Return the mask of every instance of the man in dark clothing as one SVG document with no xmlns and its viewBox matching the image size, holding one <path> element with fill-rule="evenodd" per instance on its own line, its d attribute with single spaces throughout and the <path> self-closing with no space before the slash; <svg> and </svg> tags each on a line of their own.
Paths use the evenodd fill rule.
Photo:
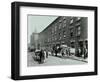
<svg viewBox="0 0 100 82">
<path fill-rule="evenodd" d="M 44 50 L 41 50 L 39 56 L 40 54 L 40 59 L 39 63 L 43 63 L 44 57 L 45 59 L 44 54 Z"/>
<path fill-rule="evenodd" d="M 84 59 L 87 58 L 88 52 L 88 51 L 86 47 L 84 47 Z"/>
</svg>

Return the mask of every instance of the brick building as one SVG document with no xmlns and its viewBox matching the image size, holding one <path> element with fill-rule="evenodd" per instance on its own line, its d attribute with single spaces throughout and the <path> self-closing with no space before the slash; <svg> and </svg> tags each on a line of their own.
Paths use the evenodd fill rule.
<svg viewBox="0 0 100 82">
<path fill-rule="evenodd" d="M 87 31 L 88 33 L 87 23 L 88 21 L 86 17 L 71 17 L 70 26 L 69 25 L 70 31 L 69 29 L 70 33 L 70 36 L 71 46 L 74 47 L 76 46 L 76 48 L 81 46 L 82 47 L 84 43 L 87 43 L 88 34 Z"/>
<path fill-rule="evenodd" d="M 39 34 L 39 39 L 41 47 L 44 47 L 49 48 L 47 47 L 51 48 L 56 45 L 65 44 L 69 46 L 70 46 L 70 41 L 69 37 L 70 38 L 69 34 L 69 30 L 68 26 L 69 28 L 70 17 L 66 17 L 62 16 L 64 17 L 61 16 L 59 17 L 55 20 L 46 28 L 41 32 Z"/>
</svg>

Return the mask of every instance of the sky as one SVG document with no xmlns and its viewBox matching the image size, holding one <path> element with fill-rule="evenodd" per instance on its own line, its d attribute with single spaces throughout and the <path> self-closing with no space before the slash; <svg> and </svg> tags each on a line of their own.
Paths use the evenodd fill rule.
<svg viewBox="0 0 100 82">
<path fill-rule="evenodd" d="M 42 29 L 44 29 L 50 24 L 57 18 L 57 16 L 53 16 L 41 15 L 28 15 L 28 43 L 30 43 L 30 37 L 33 32 L 37 32 L 38 33 L 42 31 L 44 30 Z"/>
</svg>

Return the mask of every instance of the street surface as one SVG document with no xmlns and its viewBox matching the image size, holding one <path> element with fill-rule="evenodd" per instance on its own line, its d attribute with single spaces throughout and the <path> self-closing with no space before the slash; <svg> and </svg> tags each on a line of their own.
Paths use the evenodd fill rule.
<svg viewBox="0 0 100 82">
<path fill-rule="evenodd" d="M 27 62 L 28 67 L 31 66 L 48 66 L 52 65 L 50 66 L 57 65 L 75 65 L 88 64 L 85 62 L 76 60 L 68 58 L 57 57 L 53 56 L 48 56 L 48 57 L 45 62 L 46 63 L 39 64 L 39 62 L 34 59 L 34 55 L 35 56 L 33 52 L 28 52 L 28 56 L 26 57 L 28 57 Z"/>
</svg>

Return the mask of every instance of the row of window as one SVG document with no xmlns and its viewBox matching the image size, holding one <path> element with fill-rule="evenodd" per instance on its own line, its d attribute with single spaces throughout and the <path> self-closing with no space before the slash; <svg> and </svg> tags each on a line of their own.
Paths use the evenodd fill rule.
<svg viewBox="0 0 100 82">
<path fill-rule="evenodd" d="M 49 42 L 63 39 L 64 38 L 66 38 L 66 31 L 63 31 L 63 35 L 62 37 L 62 33 L 60 33 L 57 35 L 59 35 L 58 39 L 56 35 L 53 34 L 57 34 L 57 32 L 57 28 L 61 29 L 61 27 L 66 27 L 66 21 L 67 23 L 66 17 L 63 17 L 63 18 L 59 20 L 59 24 L 56 24 L 52 27 L 51 32 L 51 37 L 47 37 L 49 38 L 45 41 Z M 81 30 L 80 23 L 78 23 L 80 22 L 76 23 L 77 27 L 77 31 L 76 36 L 78 36 L 82 33 L 80 32 Z M 74 31 L 73 27 L 75 26 L 69 26 L 71 27 L 70 31 L 70 35 L 71 37 L 74 36 Z M 72 18 L 71 17 L 70 24 L 74 23 L 74 19 Z M 82 18 L 79 17 L 77 17 L 77 21 L 78 21 Z"/>
<path fill-rule="evenodd" d="M 59 40 L 66 38 L 66 33 L 65 35 L 64 33 L 62 38 L 61 33 L 59 33 L 59 37 L 57 39 L 57 36 L 53 36 L 50 38 L 48 38 L 48 42 Z"/>
<path fill-rule="evenodd" d="M 53 35 L 56 34 L 57 34 L 57 28 L 60 29 L 63 27 L 66 27 L 66 17 L 65 16 L 61 18 L 58 22 L 58 24 L 54 24 L 56 25 L 52 26 L 51 33 L 52 38 L 50 38 L 49 37 L 48 42 L 52 41 L 57 40 L 57 37 Z M 65 39 L 66 35 L 66 32 L 64 30 L 63 32 L 63 36 Z M 61 33 L 59 33 L 59 40 L 61 40 L 62 36 L 61 38 Z"/>
<path fill-rule="evenodd" d="M 48 37 L 48 42 L 54 41 L 57 40 L 61 40 L 62 38 L 66 38 L 66 31 L 64 29 L 63 33 L 59 32 L 61 33 L 58 33 L 58 35 L 50 35 L 52 36 Z M 57 37 L 58 36 L 58 39 Z"/>
<path fill-rule="evenodd" d="M 73 16 L 70 21 L 70 24 L 73 24 L 74 22 Z M 81 20 L 81 17 L 77 17 L 76 20 L 77 21 Z"/>
<path fill-rule="evenodd" d="M 76 30 L 76 36 L 80 36 L 81 32 L 81 29 L 79 19 L 80 21 L 81 17 L 77 17 L 76 21 L 78 21 L 74 26 L 71 25 L 74 23 L 74 19 L 72 18 L 71 17 L 70 24 L 71 24 L 70 29 L 70 36 L 73 37 L 74 35 L 74 30 L 75 32 L 74 27 L 77 27 L 75 28 Z"/>
<path fill-rule="evenodd" d="M 67 23 L 66 18 L 67 17 L 64 17 L 58 21 L 58 24 L 55 24 L 53 28 L 52 26 L 52 34 L 55 33 L 56 35 L 57 30 L 57 26 L 60 30 L 63 26 L 63 28 L 66 27 L 66 21 Z"/>
<path fill-rule="evenodd" d="M 80 36 L 81 32 L 81 27 L 79 26 L 75 29 L 77 29 L 76 32 L 76 36 Z M 70 29 L 70 36 L 73 37 L 74 35 L 74 28 Z"/>
</svg>

